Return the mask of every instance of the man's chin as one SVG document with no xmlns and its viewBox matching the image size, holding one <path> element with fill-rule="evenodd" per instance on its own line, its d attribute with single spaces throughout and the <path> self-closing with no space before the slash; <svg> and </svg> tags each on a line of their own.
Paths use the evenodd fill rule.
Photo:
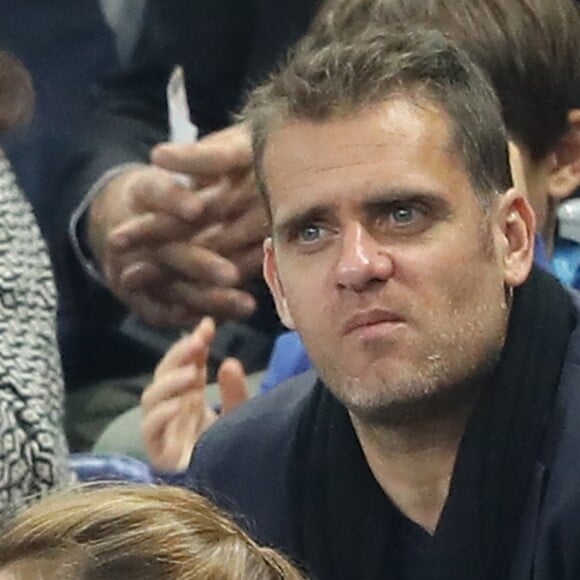
<svg viewBox="0 0 580 580">
<path fill-rule="evenodd" d="M 348 410 L 352 414 L 360 421 L 366 424 L 387 427 L 400 427 L 429 422 L 460 413 L 464 413 L 467 408 L 472 408 L 479 392 L 479 385 L 462 383 L 451 386 L 447 385 L 433 385 L 429 388 L 425 385 L 408 385 L 404 388 L 400 386 L 395 392 L 391 391 L 387 393 L 369 390 L 363 393 L 357 392 L 350 388 L 343 388 L 339 390 L 331 389 L 334 394 Z"/>
</svg>

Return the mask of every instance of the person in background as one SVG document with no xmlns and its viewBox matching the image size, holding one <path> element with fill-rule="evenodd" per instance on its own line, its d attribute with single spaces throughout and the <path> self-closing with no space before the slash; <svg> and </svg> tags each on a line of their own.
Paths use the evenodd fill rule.
<svg viewBox="0 0 580 580">
<path fill-rule="evenodd" d="M 24 63 L 32 77 L 36 95 L 36 111 L 31 123 L 2 135 L 1 141 L 26 196 L 31 203 L 42 233 L 48 243 L 55 269 L 61 261 L 60 249 L 55 249 L 51 241 L 51 226 L 55 221 L 62 223 L 63 219 L 55 203 L 66 184 L 66 158 L 80 152 L 78 141 L 88 115 L 94 110 L 96 94 L 95 86 L 119 67 L 114 35 L 104 19 L 99 0 L 85 0 L 81 2 L 31 0 L 24 3 L 17 0 L 6 0 L 3 4 L 3 17 L 0 23 L 0 36 L 4 45 Z M 58 290 L 58 337 L 67 333 L 70 308 L 57 272 L 56 279 Z M 82 432 L 94 432 L 94 426 L 86 420 Z M 76 440 L 72 436 L 68 444 L 74 445 Z M 117 5 L 125 4 L 125 0 L 118 0 Z M 66 412 L 65 421 L 72 417 Z"/>
<path fill-rule="evenodd" d="M 252 578 L 263 580 L 298 580 L 303 577 L 287 560 L 270 548 L 260 547 L 224 514 L 203 497 L 178 488 L 127 484 L 104 487 L 82 487 L 48 497 L 7 521 L 0 530 L 0 580 L 15 580 L 37 578 L 60 580 L 86 580 L 106 578 L 110 580 L 138 579 L 143 580 L 246 580 Z"/>
<path fill-rule="evenodd" d="M 118 56 L 121 66 L 125 66 L 131 58 L 137 38 L 141 29 L 143 13 L 145 8 L 146 0 L 100 0 L 101 8 L 107 23 L 113 31 L 115 36 L 115 42 Z"/>
<path fill-rule="evenodd" d="M 4 152 L 0 150 L 0 519 L 5 517 L 7 510 L 19 505 L 32 495 L 45 493 L 52 488 L 66 486 L 75 479 L 68 465 L 68 451 L 63 428 L 63 380 L 56 338 L 56 295 L 49 256 L 29 203 L 25 200 Z M 23 65 L 5 51 L 0 51 L 0 132 L 7 131 L 30 118 L 33 109 L 34 95 L 30 77 Z"/>
<path fill-rule="evenodd" d="M 2 140 L 26 196 L 33 206 L 42 231 L 47 236 L 46 224 L 50 222 L 54 208 L 53 199 L 59 192 L 62 185 L 60 181 L 63 160 L 75 147 L 73 143 L 80 133 L 88 115 L 94 107 L 95 85 L 119 67 L 113 35 L 102 14 L 99 0 L 89 0 L 71 4 L 63 0 L 48 3 L 41 0 L 30 0 L 25 3 L 15 0 L 4 0 L 3 5 L 3 17 L 0 23 L 0 36 L 3 46 L 22 61 L 31 74 L 36 94 L 36 108 L 34 117 L 28 125 L 3 136 Z M 116 4 L 123 4 L 125 0 L 119 0 Z"/>
<path fill-rule="evenodd" d="M 156 362 L 175 337 L 175 329 L 192 327 L 203 315 L 212 314 L 220 322 L 210 357 L 210 376 L 214 378 L 218 365 L 230 354 L 240 359 L 249 373 L 264 368 L 280 326 L 260 274 L 261 250 L 266 220 L 253 180 L 251 147 L 245 126 L 232 122 L 248 88 L 267 75 L 289 47 L 305 32 L 319 5 L 319 0 L 298 0 L 281 4 L 256 0 L 204 0 L 169 2 L 152 0 L 147 3 L 140 35 L 127 69 L 102 88 L 98 107 L 62 171 L 62 186 L 52 199 L 47 232 L 54 256 L 62 303 L 60 341 L 69 398 L 67 415 L 77 423 L 99 422 L 101 428 L 117 414 L 136 404 Z M 182 64 L 192 121 L 199 127 L 202 138 L 197 144 L 169 144 L 166 95 L 168 79 L 176 64 Z M 68 430 L 75 448 L 89 448 L 97 435 L 81 433 L 72 424 Z M 188 187 L 174 178 L 175 171 L 192 176 Z M 151 325 L 168 329 L 170 338 L 151 330 Z"/>
</svg>

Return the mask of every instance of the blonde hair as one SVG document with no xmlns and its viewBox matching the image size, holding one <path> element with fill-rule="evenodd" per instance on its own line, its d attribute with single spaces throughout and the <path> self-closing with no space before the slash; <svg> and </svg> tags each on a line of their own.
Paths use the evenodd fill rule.
<svg viewBox="0 0 580 580">
<path fill-rule="evenodd" d="M 141 580 L 197 580 L 201 579 L 234 580 L 250 579 L 297 580 L 304 577 L 275 550 L 259 546 L 229 518 L 206 499 L 183 489 L 161 486 L 118 485 L 100 487 L 86 486 L 49 496 L 17 515 L 5 525 L 0 538 L 0 567 L 9 569 L 15 578 L 31 578 L 29 569 L 35 569 L 35 577 L 65 580 L 127 580 L 135 577 Z"/>
</svg>

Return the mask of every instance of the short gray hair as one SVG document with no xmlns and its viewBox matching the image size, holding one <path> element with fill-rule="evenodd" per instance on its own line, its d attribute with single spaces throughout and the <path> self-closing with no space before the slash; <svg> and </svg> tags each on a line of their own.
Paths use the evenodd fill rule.
<svg viewBox="0 0 580 580">
<path fill-rule="evenodd" d="M 505 192 L 511 184 L 506 135 L 498 101 L 485 75 L 466 55 L 439 32 L 420 28 L 387 28 L 371 24 L 351 37 L 346 35 L 322 42 L 314 36 L 307 37 L 295 50 L 286 64 L 265 83 L 252 92 L 242 115 L 252 128 L 255 165 L 258 184 L 267 202 L 268 195 L 262 163 L 267 140 L 272 131 L 291 120 L 322 122 L 355 114 L 366 107 L 380 104 L 393 96 L 400 95 L 423 102 L 436 103 L 448 116 L 451 123 L 451 147 L 464 164 L 481 206 L 487 210 L 496 194 Z"/>
</svg>

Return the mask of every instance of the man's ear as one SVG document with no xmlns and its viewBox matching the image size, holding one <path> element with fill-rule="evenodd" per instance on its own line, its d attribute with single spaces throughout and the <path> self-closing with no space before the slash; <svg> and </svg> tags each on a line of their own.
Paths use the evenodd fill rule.
<svg viewBox="0 0 580 580">
<path fill-rule="evenodd" d="M 550 165 L 548 179 L 548 192 L 549 196 L 557 200 L 563 200 L 572 194 L 580 185 L 580 109 L 571 109 L 568 114 L 568 127 L 565 134 L 558 142 L 554 150 L 550 155 Z"/>
<path fill-rule="evenodd" d="M 506 285 L 513 288 L 522 284 L 527 278 L 531 269 L 533 261 L 535 226 L 535 217 L 534 212 L 524 194 L 513 188 L 505 193 L 500 199 L 497 217 L 500 228 L 500 257 L 504 271 L 504 278 Z"/>
<path fill-rule="evenodd" d="M 263 261 L 263 275 L 274 299 L 277 312 L 283 324 L 292 331 L 295 327 L 293 319 L 289 311 L 284 289 L 279 276 L 277 267 L 275 251 L 271 237 L 267 237 L 264 242 L 263 247 L 264 260 Z"/>
</svg>

